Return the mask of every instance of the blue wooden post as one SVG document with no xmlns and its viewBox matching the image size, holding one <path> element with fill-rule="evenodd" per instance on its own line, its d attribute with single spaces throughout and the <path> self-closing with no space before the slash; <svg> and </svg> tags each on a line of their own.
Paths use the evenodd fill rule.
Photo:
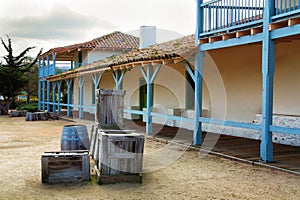
<svg viewBox="0 0 300 200">
<path fill-rule="evenodd" d="M 153 90 L 152 92 L 153 88 L 152 85 L 151 80 L 150 80 L 153 74 L 153 66 L 151 65 L 147 67 L 147 101 L 147 110 L 146 127 L 146 132 L 147 134 L 151 134 L 153 133 L 152 118 L 151 113 L 153 109 Z"/>
<path fill-rule="evenodd" d="M 202 7 L 201 6 L 202 2 L 203 4 L 203 0 L 196 0 L 196 21 L 197 25 L 196 26 L 195 41 L 195 45 L 198 46 L 199 39 L 200 35 L 203 31 L 203 25 L 204 17 L 203 19 L 204 14 L 204 11 Z"/>
<path fill-rule="evenodd" d="M 55 107 L 56 99 L 56 82 L 52 82 L 52 91 L 53 89 L 52 93 L 53 103 L 52 101 L 53 105 L 53 113 L 57 112 L 56 111 L 56 105 Z"/>
<path fill-rule="evenodd" d="M 44 112 L 45 108 L 45 80 L 42 80 L 42 109 Z"/>
<path fill-rule="evenodd" d="M 40 60 L 38 60 L 38 110 L 41 110 L 41 86 L 40 77 L 41 79 L 40 74 L 40 69 L 41 71 L 40 66 Z"/>
<path fill-rule="evenodd" d="M 148 135 L 153 133 L 152 122 L 152 118 L 151 114 L 153 106 L 153 91 L 152 84 L 154 81 L 162 65 L 158 65 L 153 74 L 153 67 L 152 65 L 148 65 L 147 68 L 147 73 L 142 66 L 141 71 L 147 84 L 147 99 L 146 124 L 146 134 L 148 134 Z"/>
<path fill-rule="evenodd" d="M 52 54 L 53 67 L 52 65 L 53 69 L 51 70 L 53 71 L 53 75 L 57 74 L 56 73 L 56 54 L 54 51 Z"/>
<path fill-rule="evenodd" d="M 58 84 L 58 114 L 61 114 L 61 108 L 60 104 L 61 100 L 61 83 L 63 82 L 59 81 L 58 80 L 57 86 Z"/>
<path fill-rule="evenodd" d="M 50 112 L 50 83 L 48 80 L 47 85 L 47 111 Z"/>
<path fill-rule="evenodd" d="M 68 93 L 67 102 L 68 106 L 67 107 L 67 116 L 71 116 L 71 93 L 72 79 L 68 79 L 67 81 L 66 79 Z"/>
<path fill-rule="evenodd" d="M 51 65 L 50 64 L 50 57 L 51 56 L 47 55 L 47 66 Z"/>
<path fill-rule="evenodd" d="M 80 91 L 78 92 L 80 93 L 79 96 L 79 119 L 82 119 L 83 117 L 83 106 L 82 108 L 83 104 L 83 93 L 84 77 L 82 76 L 78 78 L 79 86 Z"/>
<path fill-rule="evenodd" d="M 43 56 L 42 61 L 42 77 L 44 78 L 46 76 L 45 67 L 46 69 L 45 64 L 45 60 Z"/>
<path fill-rule="evenodd" d="M 198 48 L 198 50 L 195 56 L 195 61 L 194 65 L 195 73 L 194 77 L 195 79 L 195 118 L 194 126 L 193 143 L 195 145 L 202 145 L 202 124 L 203 123 L 199 122 L 199 117 L 202 117 L 202 91 L 203 87 L 202 84 L 202 80 L 204 64 L 204 52 L 200 51 L 200 48 Z"/>
<path fill-rule="evenodd" d="M 100 83 L 102 76 L 103 72 L 98 73 L 100 74 L 93 74 L 92 77 L 94 85 L 94 90 L 95 96 L 94 103 L 95 101 L 94 116 L 95 114 L 94 118 L 96 122 L 97 119 L 97 104 L 96 100 L 97 96 L 96 95 L 96 91 Z"/>
<path fill-rule="evenodd" d="M 273 151 L 272 134 L 270 131 L 270 125 L 272 125 L 273 111 L 273 93 L 274 75 L 275 53 L 275 43 L 270 37 L 270 33 L 268 29 L 269 23 L 271 23 L 271 18 L 274 13 L 275 8 L 273 0 L 266 0 L 265 5 L 263 23 L 263 33 L 262 56 L 262 85 L 263 89 L 262 96 L 262 138 L 260 148 L 260 156 L 263 161 L 268 162 L 273 161 Z"/>
<path fill-rule="evenodd" d="M 112 75 L 115 81 L 115 86 L 116 84 L 115 89 L 117 90 L 121 90 L 122 88 L 122 83 L 124 76 L 126 72 L 126 68 L 125 70 L 117 70 L 115 73 L 113 70 Z"/>
</svg>

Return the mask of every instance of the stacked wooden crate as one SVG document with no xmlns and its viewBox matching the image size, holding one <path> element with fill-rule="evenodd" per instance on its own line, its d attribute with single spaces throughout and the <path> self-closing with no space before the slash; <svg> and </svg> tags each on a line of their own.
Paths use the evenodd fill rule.
<svg viewBox="0 0 300 200">
<path fill-rule="evenodd" d="M 55 152 L 45 152 L 42 156 L 41 162 L 42 168 L 42 183 L 64 183 L 77 182 L 86 181 L 90 180 L 90 167 L 88 151 L 59 151 Z"/>
<path fill-rule="evenodd" d="M 144 141 L 144 135 L 136 133 L 132 130 L 121 130 L 124 126 L 123 120 L 124 100 L 125 91 L 103 90 L 97 90 L 97 124 L 92 127 L 90 149 L 90 154 L 95 161 L 95 169 L 98 183 L 101 184 L 123 182 L 141 182 L 142 180 L 141 176 L 143 159 Z"/>
<path fill-rule="evenodd" d="M 97 121 L 100 127 L 103 128 L 123 128 L 124 126 L 123 117 L 124 103 L 124 99 L 125 91 L 107 90 L 97 90 Z"/>
</svg>

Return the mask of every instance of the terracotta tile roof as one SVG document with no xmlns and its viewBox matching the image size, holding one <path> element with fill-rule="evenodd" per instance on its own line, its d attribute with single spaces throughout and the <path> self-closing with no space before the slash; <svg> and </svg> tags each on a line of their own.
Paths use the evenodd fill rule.
<svg viewBox="0 0 300 200">
<path fill-rule="evenodd" d="M 60 54 L 64 54 L 68 53 L 72 55 L 69 56 L 71 57 L 73 56 L 72 52 L 79 50 L 86 49 L 92 49 L 113 50 L 123 50 L 127 51 L 129 50 L 138 49 L 139 47 L 139 38 L 131 35 L 122 33 L 122 32 L 117 31 L 110 34 L 99 37 L 87 42 L 70 45 L 62 47 L 59 47 L 53 48 L 48 51 L 40 56 L 40 58 L 41 58 L 47 55 L 51 55 L 53 52 L 57 54 L 57 58 Z"/>
<path fill-rule="evenodd" d="M 181 59 L 185 59 L 189 57 L 195 53 L 197 49 L 194 42 L 194 35 L 190 35 L 178 39 L 163 43 L 158 44 L 147 48 L 135 50 L 125 53 L 110 57 L 81 67 L 74 70 L 68 71 L 61 74 L 53 76 L 48 78 L 48 80 L 52 80 L 63 79 L 69 78 L 81 73 L 81 72 L 88 73 L 92 73 L 95 71 L 99 71 L 106 70 L 115 69 L 121 66 L 128 65 L 131 69 L 135 64 L 137 65 L 143 62 L 159 61 L 168 60 Z"/>
</svg>

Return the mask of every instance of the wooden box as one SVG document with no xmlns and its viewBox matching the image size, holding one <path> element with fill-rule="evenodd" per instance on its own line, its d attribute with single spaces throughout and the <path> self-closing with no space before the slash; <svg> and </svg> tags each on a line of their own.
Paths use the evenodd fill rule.
<svg viewBox="0 0 300 200">
<path fill-rule="evenodd" d="M 97 123 L 98 121 L 100 127 L 103 128 L 123 128 L 124 126 L 123 120 L 124 100 L 125 91 L 107 90 L 98 90 L 97 93 Z"/>
<path fill-rule="evenodd" d="M 79 182 L 86 181 L 90 180 L 90 167 L 88 151 L 61 151 L 57 152 L 45 152 L 42 156 L 41 160 L 42 168 L 42 183 L 62 183 Z"/>
<path fill-rule="evenodd" d="M 97 167 L 97 179 L 99 184 L 115 183 L 120 182 L 141 182 L 142 181 L 141 177 L 143 160 L 144 142 L 144 135 L 136 133 L 130 130 L 100 130 L 98 138 L 99 151 L 98 155 L 99 159 Z"/>
</svg>

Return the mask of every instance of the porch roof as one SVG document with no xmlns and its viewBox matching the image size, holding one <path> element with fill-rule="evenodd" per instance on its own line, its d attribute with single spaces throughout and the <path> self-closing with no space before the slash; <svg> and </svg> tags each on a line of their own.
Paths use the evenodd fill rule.
<svg viewBox="0 0 300 200">
<path fill-rule="evenodd" d="M 80 51 L 84 49 L 90 49 L 111 50 L 128 51 L 135 50 L 133 49 L 138 49 L 139 45 L 139 38 L 131 35 L 122 33 L 118 31 L 111 33 L 94 39 L 83 43 L 74 44 L 62 47 L 59 47 L 53 48 L 41 55 L 39 58 L 40 59 L 44 57 L 49 55 L 52 60 L 52 53 L 56 53 L 56 59 L 62 61 L 72 60 L 74 56 L 75 52 Z"/>
<path fill-rule="evenodd" d="M 90 73 L 94 73 L 99 71 L 114 70 L 125 69 L 129 69 L 143 65 L 152 64 L 159 64 L 176 63 L 188 58 L 192 55 L 197 51 L 194 41 L 194 35 L 190 35 L 178 39 L 163 43 L 158 44 L 147 48 L 135 50 L 107 58 L 69 71 L 46 78 L 49 81 L 53 81 L 62 80 L 78 76 L 83 74 Z"/>
</svg>

